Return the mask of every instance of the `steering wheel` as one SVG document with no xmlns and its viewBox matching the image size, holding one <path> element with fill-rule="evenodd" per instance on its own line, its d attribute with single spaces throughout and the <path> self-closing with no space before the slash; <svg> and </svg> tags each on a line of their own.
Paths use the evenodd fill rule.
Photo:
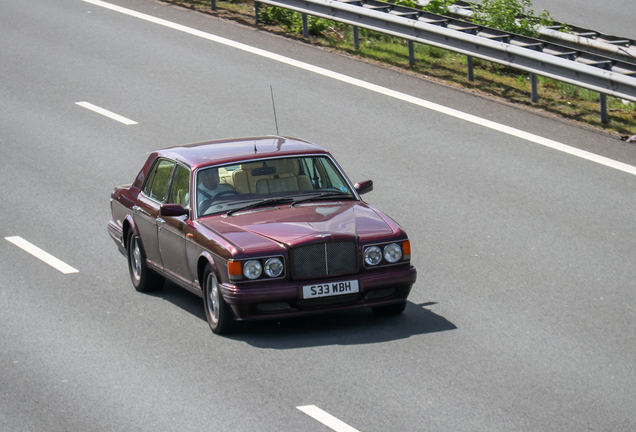
<svg viewBox="0 0 636 432">
<path fill-rule="evenodd" d="M 233 190 L 226 190 L 224 191 L 219 192 L 209 199 L 210 201 L 210 203 L 214 201 L 218 198 L 225 195 L 235 195 L 239 193 Z"/>
<path fill-rule="evenodd" d="M 226 190 L 217 193 L 213 196 L 209 198 L 206 199 L 199 204 L 199 215 L 204 215 L 211 206 L 214 201 L 218 198 L 225 195 L 235 195 L 239 193 L 233 190 Z"/>
</svg>

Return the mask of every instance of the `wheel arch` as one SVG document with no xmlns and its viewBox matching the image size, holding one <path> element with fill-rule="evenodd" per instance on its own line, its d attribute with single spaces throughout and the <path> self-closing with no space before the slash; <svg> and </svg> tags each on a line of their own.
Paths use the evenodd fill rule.
<svg viewBox="0 0 636 432">
<path fill-rule="evenodd" d="M 133 220 L 132 216 L 128 215 L 123 221 L 122 226 L 124 247 L 127 251 L 129 246 L 128 244 L 129 234 L 131 230 L 134 235 L 140 236 L 139 232 Z"/>
<path fill-rule="evenodd" d="M 200 285 L 201 289 L 203 290 L 205 281 L 204 280 L 204 275 L 207 265 L 209 265 L 216 276 L 219 281 L 220 279 L 219 270 L 210 253 L 206 251 L 199 257 L 197 264 L 197 275 Z"/>
</svg>

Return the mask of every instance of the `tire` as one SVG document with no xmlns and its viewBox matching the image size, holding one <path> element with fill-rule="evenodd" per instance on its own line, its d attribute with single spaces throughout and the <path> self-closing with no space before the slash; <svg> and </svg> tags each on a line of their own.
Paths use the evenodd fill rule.
<svg viewBox="0 0 636 432">
<path fill-rule="evenodd" d="M 203 283 L 204 305 L 207 320 L 212 332 L 219 335 L 231 332 L 235 326 L 235 322 L 233 314 L 230 307 L 223 298 L 216 275 L 209 264 L 204 271 Z"/>
<path fill-rule="evenodd" d="M 377 316 L 381 316 L 398 315 L 402 313 L 405 309 L 407 304 L 406 300 L 399 303 L 382 306 L 373 307 L 372 310 L 373 314 Z"/>
<path fill-rule="evenodd" d="M 138 292 L 150 292 L 158 290 L 163 286 L 164 278 L 150 270 L 147 266 L 145 252 L 140 237 L 136 235 L 131 231 L 128 236 L 127 246 L 128 250 L 128 264 L 131 280 L 134 287 Z"/>
</svg>

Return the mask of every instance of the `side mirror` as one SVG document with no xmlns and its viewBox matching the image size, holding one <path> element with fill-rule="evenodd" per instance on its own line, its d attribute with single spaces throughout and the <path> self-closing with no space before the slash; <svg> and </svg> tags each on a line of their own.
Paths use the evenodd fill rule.
<svg viewBox="0 0 636 432">
<path fill-rule="evenodd" d="M 364 180 L 366 181 L 359 182 L 354 185 L 354 187 L 358 194 L 361 195 L 372 191 L 373 189 L 373 181 L 371 180 Z"/>
<path fill-rule="evenodd" d="M 189 210 L 185 208 L 179 204 L 163 204 L 160 209 L 160 215 L 168 217 L 176 217 L 185 216 L 189 215 Z"/>
</svg>

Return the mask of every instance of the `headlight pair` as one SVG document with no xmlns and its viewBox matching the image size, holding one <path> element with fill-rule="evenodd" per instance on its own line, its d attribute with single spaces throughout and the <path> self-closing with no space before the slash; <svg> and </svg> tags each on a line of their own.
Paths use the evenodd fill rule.
<svg viewBox="0 0 636 432">
<path fill-rule="evenodd" d="M 384 259 L 386 263 L 391 264 L 399 262 L 404 256 L 405 260 L 407 257 L 406 253 L 403 249 L 408 249 L 408 255 L 410 258 L 410 245 L 408 241 L 400 243 L 392 243 L 384 245 L 375 245 L 366 247 L 363 252 L 363 258 L 366 265 L 371 266 L 379 265 L 382 261 Z"/>
<path fill-rule="evenodd" d="M 234 261 L 228 262 L 228 272 L 231 280 L 239 280 L 243 277 L 250 280 L 254 280 L 260 278 L 264 273 L 267 277 L 274 278 L 280 277 L 284 271 L 284 265 L 282 259 L 278 257 L 271 257 L 273 258 L 255 259 L 240 262 L 242 261 Z"/>
</svg>

